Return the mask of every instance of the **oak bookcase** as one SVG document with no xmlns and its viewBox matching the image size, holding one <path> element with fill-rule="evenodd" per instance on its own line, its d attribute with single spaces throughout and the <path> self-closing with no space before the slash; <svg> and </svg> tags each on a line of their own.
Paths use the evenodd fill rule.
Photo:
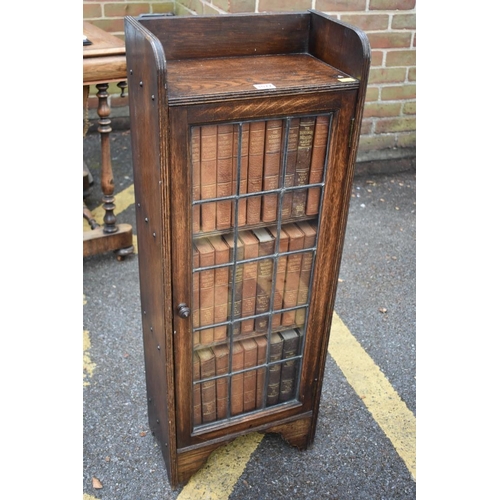
<svg viewBox="0 0 500 500">
<path fill-rule="evenodd" d="M 217 447 L 250 431 L 279 433 L 289 443 L 303 450 L 314 440 L 329 335 L 337 283 L 370 60 L 369 42 L 362 31 L 313 10 L 307 12 L 184 17 L 168 16 L 125 17 L 125 31 L 138 240 L 140 284 L 149 423 L 159 441 L 172 486 L 186 482 Z"/>
</svg>

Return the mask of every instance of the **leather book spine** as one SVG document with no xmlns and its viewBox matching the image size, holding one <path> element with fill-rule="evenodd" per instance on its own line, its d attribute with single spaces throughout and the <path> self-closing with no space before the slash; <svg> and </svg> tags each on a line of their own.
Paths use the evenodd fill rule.
<svg viewBox="0 0 500 500">
<path fill-rule="evenodd" d="M 262 314 L 270 311 L 270 301 L 272 289 L 273 263 L 273 259 L 258 260 L 257 269 L 257 290 L 255 314 Z M 268 232 L 266 228 L 259 228 L 252 231 L 259 241 L 259 257 L 273 254 L 275 242 L 273 236 Z M 262 316 L 255 319 L 255 331 L 261 333 L 267 332 L 268 328 L 269 316 Z"/>
<path fill-rule="evenodd" d="M 295 387 L 297 367 L 297 359 L 283 362 L 281 369 L 281 374 L 279 398 L 279 402 L 284 402 L 293 399 L 295 392 Z M 299 334 L 294 330 L 289 330 L 279 333 L 283 339 L 283 352 L 282 359 L 286 359 L 294 357 L 298 355 L 299 345 Z"/>
<path fill-rule="evenodd" d="M 249 123 L 243 123 L 242 126 L 241 145 L 240 156 L 240 181 L 239 194 L 247 194 L 248 179 L 249 135 Z M 238 200 L 238 226 L 240 227 L 246 225 L 247 203 L 247 198 L 242 198 Z M 235 133 L 234 149 L 233 154 L 233 166 L 234 164 L 233 173 L 233 177 L 235 185 L 237 181 L 238 155 L 238 135 Z"/>
<path fill-rule="evenodd" d="M 256 370 L 245 371 L 243 379 L 244 391 L 243 411 L 248 412 L 254 410 L 256 405 L 256 377 L 257 373 Z M 252 337 L 241 341 L 244 352 L 244 369 L 248 369 L 257 366 L 257 343 Z"/>
<path fill-rule="evenodd" d="M 309 184 L 319 183 L 322 182 L 326 155 L 329 126 L 329 116 L 318 116 L 316 119 L 313 142 L 309 179 Z M 321 188 L 309 188 L 307 196 L 306 211 L 306 215 L 314 215 L 318 213 L 320 201 Z"/>
<path fill-rule="evenodd" d="M 227 321 L 228 317 L 229 287 L 229 267 L 214 268 L 214 324 Z M 215 265 L 217 265 L 229 263 L 229 248 L 224 239 L 220 236 L 212 236 L 209 240 L 215 252 Z M 214 341 L 226 340 L 227 335 L 227 326 L 214 326 Z"/>
<path fill-rule="evenodd" d="M 310 165 L 315 121 L 314 117 L 306 117 L 300 119 L 299 128 L 299 133 L 295 179 L 294 185 L 297 186 L 307 185 L 309 178 Z M 292 217 L 301 217 L 305 215 L 305 209 L 307 194 L 307 190 L 297 190 L 293 192 L 292 211 Z"/>
<path fill-rule="evenodd" d="M 297 301 L 297 305 L 305 305 L 308 303 L 309 295 L 309 287 L 312 268 L 313 252 L 308 252 L 303 254 L 301 267 Z M 304 221 L 297 223 L 297 225 L 304 234 L 304 248 L 310 248 L 314 247 L 316 239 L 316 229 L 311 226 L 308 222 Z M 296 326 L 303 326 L 305 323 L 305 316 L 306 308 L 296 310 L 295 319 Z"/>
<path fill-rule="evenodd" d="M 267 392 L 267 407 L 279 403 L 280 384 L 281 374 L 281 363 L 276 363 L 268 366 L 269 374 Z M 283 338 L 277 333 L 273 333 L 271 336 L 269 363 L 281 360 L 283 348 Z"/>
<path fill-rule="evenodd" d="M 215 287 L 215 273 L 213 268 L 205 271 L 200 271 L 200 282 L 199 286 L 200 304 L 200 327 L 208 326 L 214 324 L 214 309 Z M 214 249 L 207 238 L 203 238 L 196 241 L 196 245 L 199 251 L 200 259 L 200 267 L 214 266 L 215 262 L 215 253 Z M 200 343 L 204 345 L 214 342 L 214 328 L 206 328 L 200 331 Z"/>
<path fill-rule="evenodd" d="M 202 415 L 203 424 L 204 423 L 212 422 L 216 420 L 216 388 L 215 379 L 204 382 L 201 382 Z M 206 348 L 197 351 L 200 359 L 200 378 L 202 381 L 215 376 L 215 357 L 211 348 Z"/>
<path fill-rule="evenodd" d="M 281 163 L 283 120 L 270 120 L 266 122 L 265 143 L 264 168 L 263 181 L 263 190 L 267 191 L 279 188 L 279 179 Z M 278 200 L 278 193 L 263 195 L 262 206 L 262 215 L 261 220 L 264 222 L 272 222 L 277 220 Z"/>
<path fill-rule="evenodd" d="M 255 315 L 256 300 L 257 292 L 257 268 L 258 264 L 255 260 L 254 262 L 246 263 L 240 265 L 243 269 L 242 295 L 241 316 L 243 318 Z M 244 260 L 258 257 L 258 240 L 251 231 L 240 231 L 239 236 L 239 240 L 243 248 Z M 254 319 L 247 319 L 241 321 L 241 335 L 254 333 Z"/>
<path fill-rule="evenodd" d="M 231 376 L 231 399 L 230 403 L 231 411 L 231 417 L 242 413 L 244 405 L 244 386 L 243 373 L 239 373 Z M 244 352 L 240 342 L 234 342 L 232 352 L 232 372 L 243 370 L 244 360 Z"/>
<path fill-rule="evenodd" d="M 227 418 L 228 404 L 228 377 L 224 377 L 216 379 L 216 408 L 217 420 L 219 420 Z M 227 344 L 213 346 L 213 350 L 215 358 L 215 367 L 217 376 L 228 374 L 229 370 L 229 348 Z"/>
<path fill-rule="evenodd" d="M 265 135 L 265 121 L 259 121 L 250 123 L 249 134 L 248 180 L 247 189 L 248 193 L 253 193 L 262 191 L 262 184 L 264 157 Z M 258 224 L 261 220 L 261 196 L 247 197 L 247 217 L 246 224 Z"/>
<path fill-rule="evenodd" d="M 288 255 L 286 269 L 284 297 L 283 300 L 283 308 L 289 308 L 297 305 L 301 266 L 302 264 L 302 253 Z M 289 251 L 294 251 L 304 249 L 304 235 L 295 224 L 288 224 L 282 228 L 289 235 Z M 292 326 L 295 322 L 295 311 L 283 312 L 282 319 L 282 326 Z"/>
<path fill-rule="evenodd" d="M 232 330 L 233 335 L 238 335 L 241 330 L 241 322 L 235 320 L 241 318 L 242 312 L 242 295 L 243 273 L 243 267 L 240 263 L 235 266 L 231 266 L 229 269 L 229 288 L 228 311 L 228 315 L 232 314 L 231 318 L 233 321 Z M 229 261 L 233 263 L 234 255 L 234 233 L 230 233 L 222 236 L 229 247 Z M 243 259 L 243 247 L 238 244 L 236 260 L 239 261 Z M 234 306 L 233 303 L 233 295 L 234 297 Z"/>
<path fill-rule="evenodd" d="M 193 303 L 192 312 L 192 324 L 193 328 L 198 328 L 200 325 L 200 297 L 199 293 L 200 283 L 200 272 L 193 272 L 193 292 L 192 305 Z M 199 251 L 196 245 L 193 245 L 193 269 L 200 267 Z M 195 347 L 200 344 L 200 331 L 193 332 L 193 346 Z"/>
<path fill-rule="evenodd" d="M 229 196 L 233 194 L 233 126 L 232 124 L 217 125 L 217 183 L 216 194 L 217 198 Z M 219 230 L 229 229 L 231 226 L 231 209 L 232 203 L 229 199 L 224 201 L 217 201 L 216 206 L 216 229 Z"/>
<path fill-rule="evenodd" d="M 200 165 L 201 171 L 200 175 L 201 193 L 201 199 L 204 200 L 216 198 L 217 184 L 217 125 L 206 125 L 201 127 L 201 134 Z M 216 205 L 213 201 L 212 203 L 201 204 L 201 232 L 209 232 L 215 230 L 216 226 Z"/>
<path fill-rule="evenodd" d="M 266 370 L 265 365 L 267 361 L 267 336 L 263 335 L 255 338 L 255 341 L 257 345 L 257 365 L 262 367 L 257 369 L 256 380 L 256 384 L 255 407 L 257 409 L 262 408 L 264 404 L 264 391 Z"/>
<path fill-rule="evenodd" d="M 290 120 L 288 132 L 287 152 L 285 170 L 284 187 L 287 188 L 294 186 L 295 180 L 299 131 L 299 118 L 294 118 Z M 284 192 L 282 203 L 281 214 L 282 220 L 290 219 L 292 215 L 292 211 L 293 191 Z"/>
<path fill-rule="evenodd" d="M 201 131 L 199 125 L 191 128 L 191 151 L 192 173 L 192 197 L 193 201 L 201 200 L 201 177 L 200 154 L 200 146 L 201 136 L 200 138 Z M 197 234 L 200 230 L 200 205 L 194 205 L 192 209 L 193 225 L 193 233 Z"/>
<path fill-rule="evenodd" d="M 285 282 L 287 263 L 287 256 L 278 256 L 275 283 L 275 288 L 273 304 L 273 310 L 275 311 L 283 308 L 283 303 L 285 286 Z M 281 229 L 279 243 L 279 253 L 288 252 L 289 238 L 286 232 Z M 272 315 L 272 328 L 275 329 L 281 325 L 282 319 L 282 313 L 276 313 Z M 276 240 L 277 238 L 277 230 L 276 226 L 268 228 Z"/>
<path fill-rule="evenodd" d="M 201 384 L 197 383 L 193 383 L 193 422 L 194 426 L 201 425 L 202 423 L 202 411 L 201 388 Z M 200 380 L 200 359 L 198 354 L 195 350 L 193 353 L 193 382 L 196 382 Z"/>
</svg>

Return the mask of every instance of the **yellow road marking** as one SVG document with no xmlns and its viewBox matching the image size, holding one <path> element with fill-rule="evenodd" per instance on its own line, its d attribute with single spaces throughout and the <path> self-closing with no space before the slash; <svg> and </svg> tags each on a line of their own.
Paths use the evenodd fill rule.
<svg viewBox="0 0 500 500">
<path fill-rule="evenodd" d="M 192 476 L 177 498 L 177 500 L 227 500 L 232 492 L 237 481 L 243 472 L 252 454 L 257 448 L 263 438 L 263 434 L 256 433 L 252 433 L 241 437 L 230 443 L 219 448 L 212 453 L 204 467 Z"/>
<path fill-rule="evenodd" d="M 134 184 L 132 184 L 120 192 L 115 194 L 115 207 L 114 214 L 117 215 L 126 210 L 129 206 L 133 204 L 135 200 Z M 103 224 L 104 210 L 101 204 L 93 210 L 92 209 L 92 213 L 96 221 L 101 225 Z M 89 225 L 87 221 L 83 219 L 83 231 L 91 230 Z"/>
<path fill-rule="evenodd" d="M 346 378 L 389 439 L 406 465 L 412 476 L 416 481 L 416 418 L 392 387 L 387 379 L 350 332 L 340 318 L 334 313 L 331 336 L 328 349 L 330 354 L 337 363 Z M 239 438 L 233 442 L 216 450 L 210 457 L 206 465 L 193 476 L 177 498 L 180 500 L 197 499 L 201 498 L 222 500 L 227 499 L 252 454 L 263 438 L 262 434 L 254 433 Z M 116 215 L 128 208 L 135 201 L 134 184 L 115 195 Z M 102 224 L 104 211 L 100 205 L 92 212 L 97 221 Z M 137 253 L 137 236 L 133 235 L 134 252 Z M 88 366 L 89 376 L 92 376 L 93 367 L 91 362 Z M 84 230 L 90 229 L 84 219 Z"/>
<path fill-rule="evenodd" d="M 328 349 L 331 355 L 337 363 L 349 383 L 356 392 L 372 415 L 375 420 L 387 436 L 406 465 L 414 480 L 416 480 L 416 418 L 393 388 L 379 368 L 367 354 L 336 313 L 335 312 L 332 323 L 332 329 Z"/>
</svg>

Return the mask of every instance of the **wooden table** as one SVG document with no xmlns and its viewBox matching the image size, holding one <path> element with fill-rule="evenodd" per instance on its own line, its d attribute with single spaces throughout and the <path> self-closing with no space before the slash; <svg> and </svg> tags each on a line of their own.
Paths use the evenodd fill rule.
<svg viewBox="0 0 500 500">
<path fill-rule="evenodd" d="M 97 85 L 98 106 L 97 113 L 99 117 L 98 128 L 101 138 L 101 183 L 103 196 L 102 200 L 105 213 L 102 227 L 97 223 L 83 202 L 83 216 L 89 222 L 91 230 L 83 231 L 83 257 L 114 250 L 119 260 L 129 254 L 133 253 L 132 228 L 131 224 L 117 224 L 114 212 L 115 207 L 114 188 L 109 135 L 111 131 L 110 108 L 108 104 L 108 87 L 110 82 L 118 82 L 118 86 L 124 91 L 127 77 L 126 68 L 125 45 L 123 41 L 116 37 L 87 22 L 83 22 L 83 33 L 93 44 L 83 46 L 83 86 Z"/>
</svg>

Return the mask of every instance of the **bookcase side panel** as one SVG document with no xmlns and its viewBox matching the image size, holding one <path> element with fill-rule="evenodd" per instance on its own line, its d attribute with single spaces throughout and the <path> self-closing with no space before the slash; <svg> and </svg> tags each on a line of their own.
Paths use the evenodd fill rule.
<svg viewBox="0 0 500 500">
<path fill-rule="evenodd" d="M 170 480 L 176 483 L 175 412 L 173 373 L 167 367 L 173 365 L 171 329 L 170 237 L 168 206 L 169 202 L 168 185 L 165 174 L 168 155 L 168 145 L 163 132 L 167 112 L 166 108 L 158 105 L 164 98 L 164 71 L 161 47 L 155 39 L 142 29 L 134 19 L 125 18 L 129 102 L 131 121 L 131 139 L 136 211 L 141 309 L 146 379 L 148 415 L 150 428 L 160 443 Z M 156 101 L 150 97 L 156 95 Z"/>
</svg>

